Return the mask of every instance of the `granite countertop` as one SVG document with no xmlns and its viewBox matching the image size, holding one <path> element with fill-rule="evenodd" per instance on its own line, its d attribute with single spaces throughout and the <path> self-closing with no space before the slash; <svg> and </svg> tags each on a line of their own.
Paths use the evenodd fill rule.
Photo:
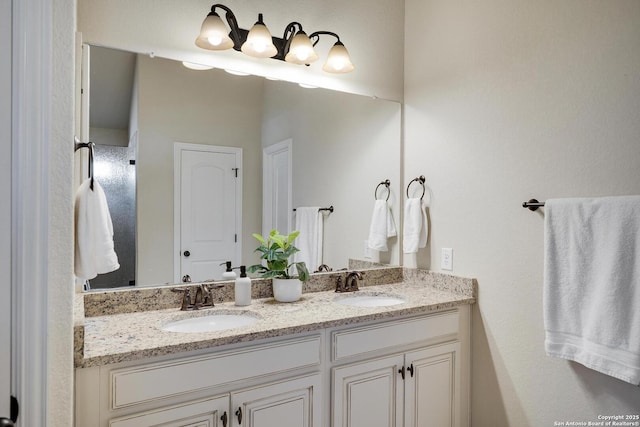
<svg viewBox="0 0 640 427">
<path fill-rule="evenodd" d="M 252 300 L 252 305 L 245 307 L 236 307 L 233 302 L 217 302 L 215 307 L 196 311 L 182 311 L 178 308 L 84 317 L 82 303 L 76 305 L 75 363 L 77 368 L 96 366 L 204 349 L 219 346 L 318 330 L 325 328 L 424 313 L 458 306 L 475 303 L 475 280 L 426 272 L 422 274 L 406 274 L 401 282 L 363 287 L 358 292 L 338 294 L 333 291 L 323 291 L 304 293 L 300 301 L 292 303 L 278 303 L 271 297 Z M 216 313 L 233 314 L 247 312 L 260 318 L 256 322 L 239 328 L 220 331 L 197 333 L 181 333 L 162 331 L 162 326 L 171 321 Z M 406 303 L 384 307 L 357 307 L 337 304 L 334 299 L 362 295 L 381 294 L 404 298 Z"/>
</svg>

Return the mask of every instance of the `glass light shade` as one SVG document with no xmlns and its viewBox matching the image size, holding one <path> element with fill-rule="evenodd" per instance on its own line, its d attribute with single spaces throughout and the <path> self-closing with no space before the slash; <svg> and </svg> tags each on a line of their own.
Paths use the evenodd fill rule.
<svg viewBox="0 0 640 427">
<path fill-rule="evenodd" d="M 210 12 L 203 22 L 200 33 L 195 42 L 196 45 L 201 48 L 211 50 L 226 50 L 232 48 L 235 44 L 228 34 L 229 30 L 218 14 L 214 12 Z"/>
<path fill-rule="evenodd" d="M 203 64 L 193 63 L 194 62 L 183 61 L 182 64 L 187 68 L 194 70 L 209 70 L 214 68 L 214 66 L 207 65 Z"/>
<path fill-rule="evenodd" d="M 326 61 L 323 66 L 323 70 L 330 73 L 347 73 L 353 71 L 355 67 L 351 61 L 348 51 L 342 43 L 338 40 L 330 50 Z"/>
<path fill-rule="evenodd" d="M 299 31 L 293 38 L 291 41 L 289 51 L 285 57 L 285 61 L 287 62 L 304 65 L 305 64 L 309 64 L 317 60 L 318 56 L 314 49 L 312 44 L 309 38 L 304 31 Z"/>
<path fill-rule="evenodd" d="M 247 39 L 241 48 L 242 52 L 252 57 L 265 58 L 274 57 L 277 53 L 277 49 L 273 43 L 271 34 L 266 26 L 260 22 L 256 22 L 248 34 Z"/>
</svg>

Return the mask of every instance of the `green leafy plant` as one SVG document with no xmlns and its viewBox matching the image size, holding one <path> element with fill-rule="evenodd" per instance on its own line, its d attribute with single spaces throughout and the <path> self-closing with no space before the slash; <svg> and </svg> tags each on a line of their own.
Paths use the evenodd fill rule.
<svg viewBox="0 0 640 427">
<path fill-rule="evenodd" d="M 291 267 L 295 266 L 300 281 L 304 282 L 308 280 L 309 274 L 305 262 L 295 262 L 289 263 L 289 258 L 300 250 L 292 244 L 301 232 L 295 231 L 287 235 L 281 235 L 278 231 L 274 229 L 270 233 L 266 239 L 259 234 L 255 233 L 252 235 L 260 244 L 255 251 L 261 253 L 261 259 L 266 260 L 266 266 L 261 264 L 251 266 L 246 270 L 250 273 L 258 273 L 263 278 L 276 278 L 289 279 L 294 277 L 289 272 Z"/>
</svg>

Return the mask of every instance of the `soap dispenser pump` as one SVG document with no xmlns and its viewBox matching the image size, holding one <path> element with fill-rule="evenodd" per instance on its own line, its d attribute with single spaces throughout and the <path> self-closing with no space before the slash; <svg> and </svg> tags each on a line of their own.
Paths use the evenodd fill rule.
<svg viewBox="0 0 640 427">
<path fill-rule="evenodd" d="M 251 304 L 251 279 L 247 277 L 246 270 L 246 266 L 240 266 L 240 277 L 235 280 L 235 306 L 247 306 Z"/>
<path fill-rule="evenodd" d="M 226 270 L 222 275 L 222 279 L 225 280 L 232 280 L 236 279 L 237 275 L 233 270 L 231 261 L 227 261 L 219 265 L 223 265 L 226 264 Z"/>
</svg>

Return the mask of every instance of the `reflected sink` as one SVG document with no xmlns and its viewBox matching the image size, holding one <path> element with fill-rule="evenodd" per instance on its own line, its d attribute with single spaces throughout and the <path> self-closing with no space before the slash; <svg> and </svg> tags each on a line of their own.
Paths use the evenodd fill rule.
<svg viewBox="0 0 640 427">
<path fill-rule="evenodd" d="M 196 317 L 180 320 L 172 321 L 162 326 L 163 331 L 187 333 L 196 333 L 227 330 L 238 328 L 249 325 L 260 319 L 254 315 L 246 313 L 236 314 L 238 313 L 215 313 L 206 316 Z"/>
<path fill-rule="evenodd" d="M 364 295 L 343 296 L 337 297 L 334 301 L 339 304 L 358 307 L 378 307 L 398 305 L 406 302 L 406 300 L 396 296 L 381 294 L 375 295 L 370 294 Z"/>
</svg>

